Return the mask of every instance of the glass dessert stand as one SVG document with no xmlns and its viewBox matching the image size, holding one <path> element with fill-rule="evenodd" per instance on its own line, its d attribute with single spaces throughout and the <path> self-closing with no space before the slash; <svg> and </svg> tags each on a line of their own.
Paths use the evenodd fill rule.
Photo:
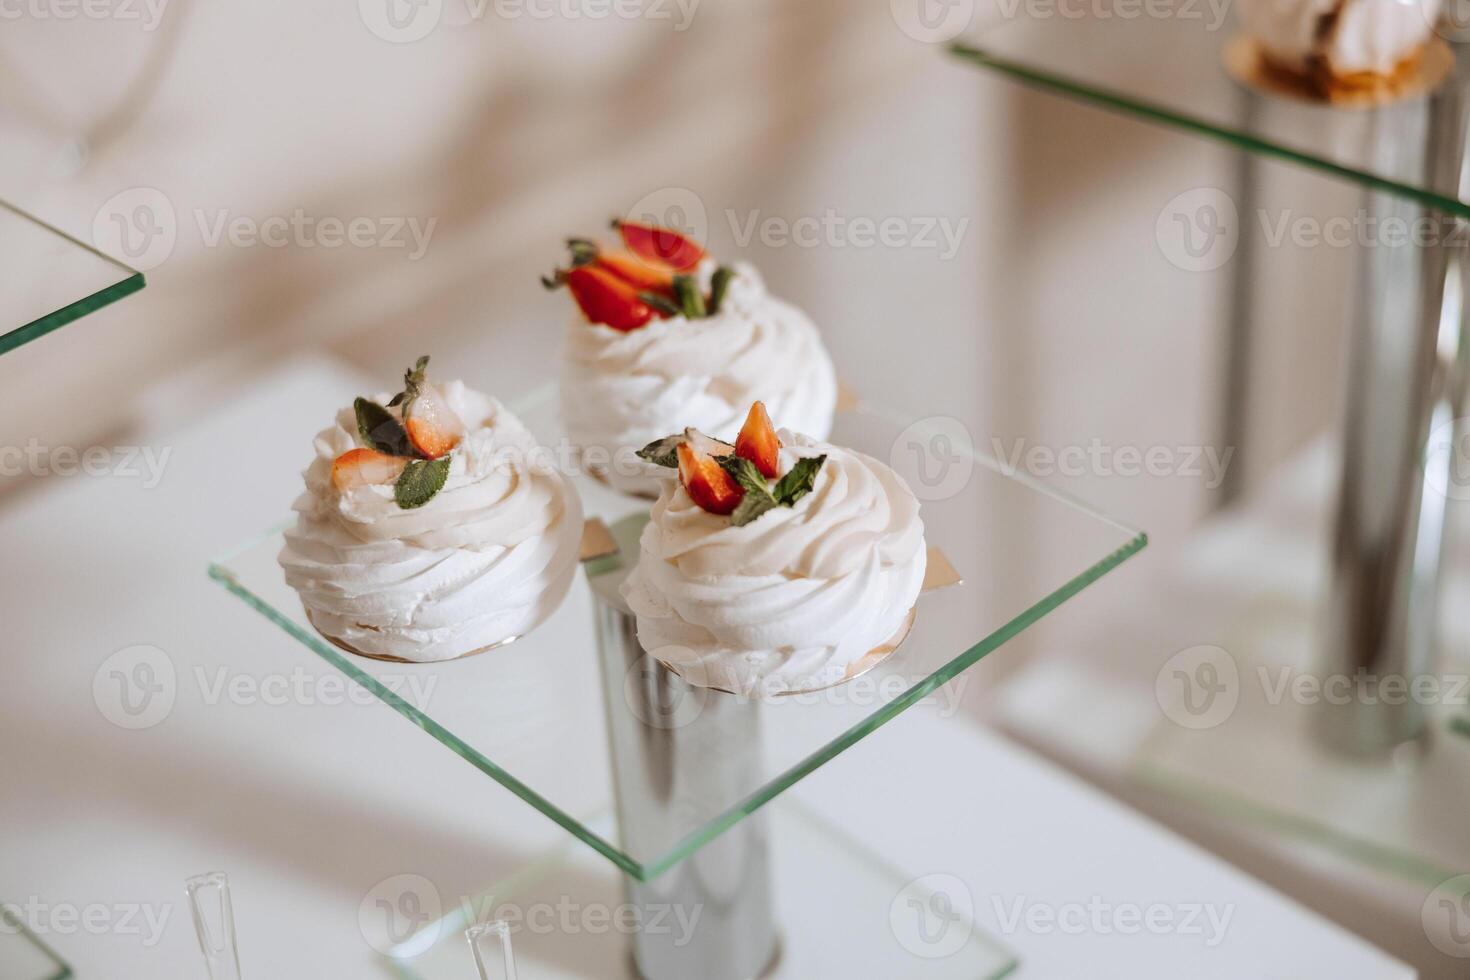
<svg viewBox="0 0 1470 980">
<path fill-rule="evenodd" d="M 119 263 L 90 246 L 0 200 L 0 269 L 4 269 L 0 298 L 0 354 L 4 354 L 145 287 L 144 275 Z"/>
<path fill-rule="evenodd" d="M 965 577 L 962 584 L 920 596 L 916 625 L 896 654 L 862 677 L 826 691 L 762 702 L 690 687 L 642 653 L 614 586 L 636 553 L 636 531 L 649 503 L 615 493 L 592 479 L 574 476 L 589 516 L 604 519 L 619 540 L 620 554 L 587 563 L 563 606 L 535 632 L 501 649 L 440 665 L 389 664 L 348 655 L 314 633 L 276 562 L 281 531 L 268 532 L 211 566 L 210 576 L 453 752 L 563 827 L 619 870 L 630 901 L 639 906 L 696 906 L 703 910 L 700 940 L 678 949 L 633 936 L 639 971 L 645 976 L 754 977 L 777 956 L 771 894 L 788 908 L 792 889 L 814 887 L 775 876 L 763 806 L 907 709 L 937 697 L 937 689 L 1143 548 L 1147 537 L 956 445 L 952 419 L 919 420 L 865 406 L 840 415 L 832 439 L 893 464 L 922 498 L 927 537 Z M 900 956 L 913 976 L 993 976 L 1005 971 L 1011 961 L 990 944 L 972 940 L 947 957 L 917 958 L 905 953 L 887 924 L 890 905 L 906 880 L 833 828 L 803 835 L 811 878 L 843 891 L 854 921 L 876 923 L 841 937 L 848 954 L 881 962 Z M 1013 574 L 997 543 L 1002 531 L 1020 524 L 1046 529 L 1049 568 L 1065 569 L 1021 601 L 1000 586 Z M 405 939 L 397 965 L 404 976 L 439 977 L 432 964 L 467 953 L 458 930 L 436 926 L 432 941 Z M 550 387 L 515 408 L 545 445 L 560 444 Z M 593 778 L 564 764 L 571 757 L 602 759 Z M 807 955 L 788 931 L 781 955 L 788 965 Z M 782 853 L 790 820 L 777 816 L 775 849 Z M 528 939 L 517 935 L 517 954 L 526 957 Z M 416 677 L 442 678 L 443 684 L 408 683 Z"/>
<path fill-rule="evenodd" d="M 1227 51 L 1238 50 L 1233 21 L 1217 25 L 1197 7 L 1179 7 L 1170 16 L 1017 18 L 953 45 L 955 56 L 1039 89 L 1187 133 L 1208 137 L 1242 150 L 1242 179 L 1233 194 L 1242 245 L 1235 256 L 1228 392 L 1243 392 L 1250 332 L 1250 263 L 1244 259 L 1256 207 L 1249 161 L 1262 157 L 1291 162 L 1363 187 L 1362 218 L 1432 227 L 1442 232 L 1398 247 L 1360 247 L 1349 331 L 1348 385 L 1333 525 L 1327 540 L 1332 562 L 1316 630 L 1295 629 L 1293 642 L 1312 646 L 1266 662 L 1309 663 L 1319 681 L 1367 676 L 1366 694 L 1307 712 L 1272 707 L 1205 731 L 1169 732 L 1146 755 L 1145 772 L 1174 774 L 1163 781 L 1226 813 L 1269 815 L 1268 827 L 1312 827 L 1314 836 L 1356 841 L 1382 836 L 1357 793 L 1377 794 L 1375 813 L 1391 811 L 1393 864 L 1416 872 L 1443 867 L 1444 854 L 1397 846 L 1416 837 L 1414 809 L 1432 782 L 1464 761 L 1446 762 L 1446 724 L 1431 705 L 1379 696 L 1379 685 L 1425 678 L 1443 686 L 1447 646 L 1437 618 L 1447 525 L 1470 496 L 1469 341 L 1464 300 L 1470 270 L 1464 249 L 1455 247 L 1470 215 L 1470 171 L 1465 167 L 1470 118 L 1470 63 L 1455 45 L 1451 74 L 1430 96 L 1367 110 L 1352 110 L 1256 92 L 1234 80 L 1225 67 Z M 1211 241 L 1227 216 L 1211 206 L 1179 217 L 1190 242 Z M 1238 448 L 1240 437 L 1225 406 L 1224 442 Z M 1197 780 L 1178 778 L 1193 767 Z M 1281 764 L 1257 764 L 1268 755 Z"/>
</svg>

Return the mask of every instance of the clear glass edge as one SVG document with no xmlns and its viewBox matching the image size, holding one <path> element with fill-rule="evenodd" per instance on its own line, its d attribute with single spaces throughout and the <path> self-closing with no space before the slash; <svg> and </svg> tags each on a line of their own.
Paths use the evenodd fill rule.
<svg viewBox="0 0 1470 980">
<path fill-rule="evenodd" d="M 287 529 L 294 521 L 287 521 L 248 540 L 210 563 L 208 576 L 371 692 L 386 704 L 599 853 L 636 880 L 651 881 L 790 788 L 818 768 L 1011 639 L 1147 546 L 1148 534 L 1113 519 L 1081 501 L 1023 473 L 1016 472 L 971 447 L 967 454 L 989 469 L 1086 514 L 1129 535 L 1129 540 L 1057 589 L 1049 593 L 870 716 L 863 719 L 676 844 L 663 856 L 649 863 L 638 862 L 478 752 L 368 675 L 351 665 L 342 653 L 280 614 L 238 582 L 225 563 Z M 554 397 L 556 384 L 548 382 L 511 401 L 512 410 L 521 416 Z M 863 400 L 861 408 L 900 426 L 906 425 L 902 414 Z"/>
<path fill-rule="evenodd" d="M 638 880 L 651 881 L 932 692 L 1036 622 L 1144 548 L 1148 536 L 1138 531 L 1132 539 L 1023 611 L 894 699 L 761 787 L 674 845 L 664 856 L 646 863 L 635 860 L 476 750 L 372 677 L 351 664 L 346 656 L 285 617 L 242 585 L 221 561 L 209 563 L 209 577 L 352 679 L 422 730 Z M 249 547 L 260 544 L 264 537 L 257 537 Z"/>
<path fill-rule="evenodd" d="M 991 28 L 968 39 L 950 42 L 949 53 L 957 58 L 996 70 L 1016 80 L 1133 116 L 1224 142 L 1236 148 L 1307 167 L 1372 189 L 1379 190 L 1463 217 L 1470 217 L 1470 203 L 1339 164 L 1305 152 L 1260 139 L 1111 89 L 1091 86 L 1082 81 L 1039 69 L 987 51 L 983 45 L 987 33 L 1005 28 Z"/>
<path fill-rule="evenodd" d="M 0 903 L 0 918 L 16 930 L 14 934 L 23 938 L 42 953 L 58 970 L 43 980 L 71 980 L 74 974 L 69 964 L 53 949 L 28 928 L 20 918 L 14 915 Z"/>
<path fill-rule="evenodd" d="M 146 278 L 143 273 L 130 267 L 87 243 L 0 198 L 0 208 L 9 212 L 44 229 L 48 232 L 101 259 L 117 269 L 123 278 L 90 294 L 31 321 L 0 334 L 0 355 L 10 352 L 88 314 L 104 307 L 146 287 Z"/>
<path fill-rule="evenodd" d="M 457 935 L 472 924 L 472 917 L 461 904 L 397 948 L 384 956 L 384 960 L 397 980 L 422 980 L 409 963 L 424 947 L 417 937 L 425 930 L 435 930 L 440 937 L 450 934 Z M 544 875 L 566 861 L 574 842 L 567 842 L 547 850 L 527 864 L 484 889 L 484 894 L 514 895 L 524 888 L 533 886 Z M 833 827 L 794 800 L 782 801 L 790 814 L 810 824 L 821 824 L 828 837 L 859 860 L 869 863 L 900 882 L 912 876 Z M 1021 964 L 1018 953 L 997 940 L 972 919 L 975 930 L 970 939 L 1003 962 L 996 970 L 976 980 L 1002 980 L 1012 974 Z M 612 825 L 612 813 L 604 811 L 587 822 Z"/>
<path fill-rule="evenodd" d="M 0 356 L 13 351 L 93 312 L 143 289 L 147 282 L 142 272 L 135 272 L 129 277 L 0 336 Z"/>
<path fill-rule="evenodd" d="M 1306 841 L 1398 878 L 1433 888 L 1462 871 L 1333 827 L 1321 821 L 1275 809 L 1244 796 L 1198 782 L 1178 770 L 1153 762 L 1162 727 L 1150 733 L 1133 754 L 1129 768 L 1136 781 L 1159 792 L 1195 803 L 1215 814 L 1269 828 L 1282 835 Z M 1455 717 L 1444 724 L 1447 729 L 1470 737 L 1470 720 Z"/>
</svg>

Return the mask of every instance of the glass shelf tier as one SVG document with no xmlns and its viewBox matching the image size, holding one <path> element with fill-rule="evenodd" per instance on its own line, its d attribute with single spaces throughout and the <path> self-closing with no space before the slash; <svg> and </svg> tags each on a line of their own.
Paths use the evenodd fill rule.
<svg viewBox="0 0 1470 980">
<path fill-rule="evenodd" d="M 868 407 L 840 414 L 831 440 L 893 463 L 922 497 L 927 536 L 965 578 L 963 583 L 920 596 L 915 627 L 897 654 L 866 675 L 820 694 L 777 699 L 759 706 L 764 765 L 743 784 L 682 804 L 679 817 L 627 847 L 624 835 L 600 833 L 582 820 L 614 798 L 606 710 L 633 712 L 632 699 L 614 699 L 612 710 L 604 706 L 596 645 L 594 598 L 584 568 L 564 603 L 540 628 L 510 646 L 437 666 L 371 661 L 342 652 L 313 631 L 277 563 L 283 532 L 270 531 L 210 566 L 211 577 L 481 772 L 499 782 L 637 879 L 654 878 L 907 709 L 953 695 L 945 684 L 1146 546 L 1146 536 L 1019 475 L 1007 475 L 999 463 L 963 447 L 953 419 L 919 420 Z M 610 524 L 647 512 L 649 504 L 576 475 L 585 510 Z M 552 392 L 544 389 L 515 410 L 545 445 L 562 445 Z M 564 761 L 574 756 L 600 759 L 595 778 Z M 1026 576 L 1041 581 L 1024 595 L 1014 583 Z M 700 698 L 732 695 L 697 691 L 688 710 L 700 711 Z M 695 744 L 688 749 L 717 755 L 719 746 Z M 1029 529 L 1035 539 L 1015 545 L 1020 529 Z"/>
<path fill-rule="evenodd" d="M 1402 698 L 1422 697 L 1428 726 L 1422 737 L 1385 753 L 1355 756 L 1334 749 L 1321 738 L 1323 713 L 1344 710 L 1333 702 L 1345 691 L 1317 672 L 1317 654 L 1323 647 L 1323 600 L 1309 592 L 1271 591 L 1245 604 L 1227 617 L 1195 624 L 1219 644 L 1195 664 L 1162 674 L 1158 695 L 1162 716 L 1140 745 L 1132 767 L 1140 782 L 1229 818 L 1309 842 L 1377 870 L 1432 888 L 1470 869 L 1470 840 L 1465 833 L 1465 802 L 1470 799 L 1470 740 L 1454 733 L 1465 696 L 1463 681 L 1470 669 L 1457 644 L 1447 640 L 1436 667 L 1408 686 Z M 1216 695 L 1201 695 L 1198 678 L 1224 678 Z M 1396 695 L 1386 684 L 1380 695 L 1390 704 Z M 1233 602 L 1226 584 L 1223 609 Z M 1192 595 L 1170 596 L 1187 605 Z M 1261 529 L 1247 526 L 1243 538 Z M 1320 679 L 1320 689 L 1302 682 Z"/>
<path fill-rule="evenodd" d="M 780 948 L 776 964 L 762 980 L 805 980 L 817 976 L 914 978 L 918 980 L 999 980 L 1015 971 L 1020 961 L 1001 941 L 981 930 L 967 912 L 935 903 L 934 908 L 949 911 L 951 918 L 925 924 L 936 931 L 921 933 L 918 919 L 935 896 L 914 890 L 915 875 L 892 867 L 866 845 L 788 798 L 771 809 L 772 824 L 774 917 L 779 926 Z M 384 957 L 397 980 L 463 980 L 477 974 L 463 931 L 475 921 L 499 917 L 512 924 L 511 939 L 518 976 L 550 980 L 597 976 L 634 979 L 628 937 L 616 929 L 532 929 L 521 920 L 528 910 L 573 902 L 579 908 L 617 909 L 627 900 L 618 873 L 584 850 L 563 847 L 456 907 L 444 917 L 430 923 Z M 845 923 L 840 942 L 810 920 Z M 611 824 L 610 816 L 592 822 L 601 830 Z"/>
<path fill-rule="evenodd" d="M 22 920 L 4 903 L 0 901 L 0 978 L 7 980 L 70 980 L 74 974 L 68 965 L 45 943 L 30 931 Z"/>
<path fill-rule="evenodd" d="M 1140 15 L 1027 17 L 1022 3 L 1018 15 L 953 42 L 952 54 L 1032 86 L 1156 123 L 1220 140 L 1239 149 L 1301 165 L 1460 216 L 1470 217 L 1470 201 L 1461 192 L 1457 168 L 1431 168 L 1425 159 L 1435 98 L 1421 98 L 1372 109 L 1337 108 L 1282 96 L 1260 94 L 1239 84 L 1224 68 L 1223 52 L 1239 31 L 1228 16 L 1219 25 L 1207 4 L 1181 5 L 1168 17 Z M 1442 88 L 1464 83 L 1460 64 Z"/>
<path fill-rule="evenodd" d="M 94 248 L 0 200 L 0 354 L 4 354 L 145 287 L 144 274 L 119 263 Z"/>
</svg>

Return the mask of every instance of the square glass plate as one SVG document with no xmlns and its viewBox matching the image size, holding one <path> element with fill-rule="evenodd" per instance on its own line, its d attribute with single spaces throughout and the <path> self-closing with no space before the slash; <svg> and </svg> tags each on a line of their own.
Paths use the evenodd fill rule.
<svg viewBox="0 0 1470 980">
<path fill-rule="evenodd" d="M 1319 612 L 1315 606 L 1261 605 L 1224 627 L 1218 662 L 1200 667 L 1226 679 L 1218 701 L 1201 686 L 1208 672 L 1170 678 L 1164 716 L 1140 746 L 1132 768 L 1142 782 L 1226 816 L 1312 842 L 1365 865 L 1432 888 L 1470 869 L 1470 842 L 1465 833 L 1465 802 L 1470 799 L 1470 741 L 1453 733 L 1454 704 L 1431 704 L 1427 735 L 1380 757 L 1356 758 L 1333 750 L 1321 741 L 1317 713 L 1330 708 L 1335 687 L 1292 697 L 1298 681 L 1314 679 L 1313 660 L 1322 643 Z M 1461 702 L 1465 664 L 1451 663 L 1435 675 L 1448 702 Z"/>
<path fill-rule="evenodd" d="M 0 355 L 5 353 L 143 288 L 145 282 L 143 274 L 119 263 L 90 246 L 0 200 Z"/>
<path fill-rule="evenodd" d="M 999 463 L 971 450 L 972 438 L 955 419 L 911 419 L 868 407 L 840 414 L 831 440 L 893 464 L 921 497 L 928 544 L 940 548 L 966 581 L 920 597 L 915 627 L 897 654 L 861 678 L 818 695 L 785 698 L 760 706 L 765 764 L 745 782 L 688 804 L 677 822 L 610 836 L 588 827 L 577 815 L 596 812 L 614 798 L 606 710 L 633 712 L 628 699 L 604 700 L 596 644 L 594 600 L 583 569 L 561 607 L 535 632 L 501 649 L 444 664 L 409 665 L 379 662 L 344 653 L 315 633 L 277 563 L 282 530 L 272 530 L 210 566 L 211 577 L 487 776 L 499 782 L 637 879 L 652 879 L 881 726 L 949 681 L 1146 546 L 1146 536 L 1018 475 L 1007 476 Z M 587 514 L 612 523 L 648 510 L 648 502 L 621 495 L 588 478 L 575 477 Z M 542 389 L 515 410 L 546 446 L 561 443 L 553 389 Z M 603 759 L 595 779 L 562 763 L 571 754 Z M 1044 582 L 1024 594 L 1015 584 L 1024 574 Z M 715 760 L 719 745 L 690 745 L 680 751 L 708 751 Z M 1024 544 L 1015 543 L 1022 528 L 1031 534 Z"/>
<path fill-rule="evenodd" d="M 0 978 L 7 980 L 67 980 L 73 976 L 70 967 L 26 927 L 23 923 L 4 903 L 0 903 Z"/>
<path fill-rule="evenodd" d="M 915 876 L 890 866 L 860 842 L 788 798 L 770 811 L 772 821 L 774 914 L 780 936 L 780 956 L 766 980 L 809 980 L 816 977 L 901 977 L 922 980 L 997 980 L 1012 973 L 1020 962 L 1001 942 L 979 930 L 967 912 L 944 905 L 941 897 L 916 890 Z M 464 932 L 474 921 L 498 917 L 511 924 L 511 944 L 518 976 L 557 980 L 595 976 L 634 980 L 628 937 L 614 928 L 576 928 L 577 918 L 570 917 L 571 927 L 530 927 L 533 910 L 568 906 L 576 911 L 617 910 L 627 901 L 618 875 L 584 850 L 562 848 L 465 902 L 400 945 L 402 953 L 386 959 L 397 980 L 460 980 L 477 975 Z M 840 938 L 818 929 L 812 919 L 844 924 Z M 592 824 L 600 829 L 611 820 L 605 816 Z"/>
<path fill-rule="evenodd" d="M 1461 194 L 1459 168 L 1432 168 L 1425 164 L 1434 119 L 1451 116 L 1464 84 L 1459 64 L 1435 95 L 1368 110 L 1343 108 L 1257 93 L 1236 82 L 1224 67 L 1224 49 L 1240 32 L 1235 20 L 1224 13 L 1218 22 L 1211 3 L 1168 3 L 1169 16 L 1148 16 L 1154 5 L 1115 5 L 1103 0 L 1089 16 L 1063 15 L 1066 4 L 1051 5 L 1051 17 L 1027 16 L 1028 4 L 1021 2 L 1014 17 L 953 43 L 951 50 L 957 56 L 1033 86 L 1156 123 L 1221 140 L 1240 149 L 1299 164 L 1462 216 L 1470 216 L 1470 201 Z"/>
</svg>

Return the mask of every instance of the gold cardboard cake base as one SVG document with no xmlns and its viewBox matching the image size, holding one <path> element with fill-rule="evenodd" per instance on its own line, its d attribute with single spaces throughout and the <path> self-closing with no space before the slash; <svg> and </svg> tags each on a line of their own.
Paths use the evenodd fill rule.
<svg viewBox="0 0 1470 980">
<path fill-rule="evenodd" d="M 1424 97 L 1440 85 L 1454 68 L 1454 54 L 1441 38 L 1433 38 L 1399 64 L 1390 75 L 1363 73 L 1343 76 L 1332 74 L 1324 65 L 1307 73 L 1283 66 L 1271 60 L 1255 39 L 1247 35 L 1238 35 L 1228 42 L 1223 51 L 1223 66 L 1236 81 L 1247 87 L 1269 95 L 1343 108 L 1368 109 Z"/>
<path fill-rule="evenodd" d="M 916 619 L 916 606 L 911 608 L 898 629 L 886 642 L 874 648 L 849 666 L 843 677 L 837 681 L 819 686 L 785 690 L 775 693 L 773 697 L 786 697 L 814 693 L 841 686 L 869 672 L 890 658 L 909 636 Z M 692 681 L 674 664 L 659 660 L 664 667 L 687 682 L 704 689 L 733 695 L 739 692 L 711 685 L 699 685 Z"/>
</svg>

